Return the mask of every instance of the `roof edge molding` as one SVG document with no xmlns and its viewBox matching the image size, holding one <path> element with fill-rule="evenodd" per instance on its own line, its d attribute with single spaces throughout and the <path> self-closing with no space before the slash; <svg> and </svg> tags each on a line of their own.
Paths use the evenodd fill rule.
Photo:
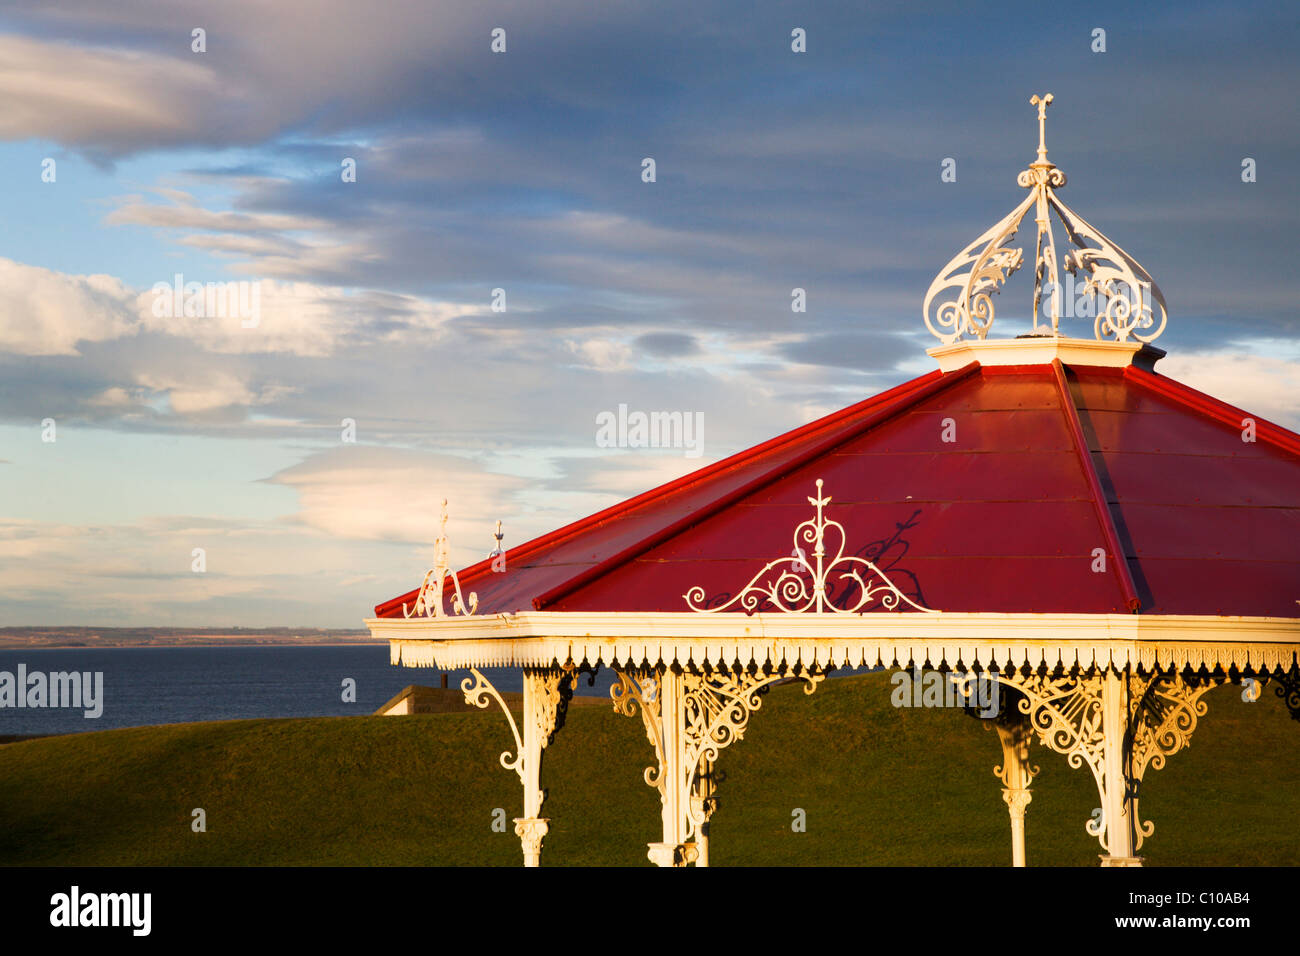
<svg viewBox="0 0 1300 956">
<path fill-rule="evenodd" d="M 593 612 L 528 612 L 435 620 L 378 618 L 365 621 L 374 638 L 389 641 L 392 664 L 449 670 L 468 667 L 545 666 L 570 661 L 621 667 L 679 665 L 705 668 L 778 664 L 824 667 L 895 666 L 914 662 L 959 669 L 1021 667 L 1179 668 L 1265 673 L 1288 670 L 1296 664 L 1300 641 L 1300 622 L 1286 618 L 1183 615 L 876 612 L 865 616 L 825 613 L 701 615 L 690 611 L 663 613 Z"/>
<path fill-rule="evenodd" d="M 1155 363 L 1167 354 L 1164 350 L 1136 341 L 1120 342 L 1037 335 L 1029 335 L 1011 339 L 984 339 L 960 341 L 928 349 L 927 354 L 936 359 L 942 372 L 956 371 L 974 362 L 986 367 L 993 366 L 1049 365 L 1058 360 L 1065 366 L 1084 366 L 1122 368 L 1132 366 L 1151 372 Z"/>
</svg>

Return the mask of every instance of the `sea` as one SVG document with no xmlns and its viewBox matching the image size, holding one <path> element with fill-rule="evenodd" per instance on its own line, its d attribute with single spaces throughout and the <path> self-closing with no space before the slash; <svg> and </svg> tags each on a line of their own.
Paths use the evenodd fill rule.
<svg viewBox="0 0 1300 956">
<path fill-rule="evenodd" d="M 0 706 L 0 737 L 59 734 L 158 724 L 279 717 L 355 716 L 372 714 L 409 684 L 439 687 L 442 670 L 391 666 L 386 642 L 372 645 L 304 646 L 196 646 L 35 649 L 18 648 L 0 649 L 0 682 L 5 672 L 17 676 L 20 663 L 28 674 L 70 672 L 102 674 L 102 714 L 87 718 L 85 708 Z M 481 670 L 500 692 L 522 691 L 520 670 L 485 668 Z M 607 669 L 600 670 L 592 687 L 584 676 L 574 693 L 607 697 L 614 675 Z M 469 671 L 449 671 L 448 687 L 459 688 Z M 354 682 L 355 700 L 344 700 L 347 681 Z"/>
</svg>

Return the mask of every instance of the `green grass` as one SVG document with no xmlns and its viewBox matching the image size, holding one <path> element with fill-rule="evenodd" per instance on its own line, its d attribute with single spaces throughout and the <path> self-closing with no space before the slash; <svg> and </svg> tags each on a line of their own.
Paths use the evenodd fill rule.
<svg viewBox="0 0 1300 956">
<path fill-rule="evenodd" d="M 511 740 L 500 714 L 236 721 L 105 731 L 0 745 L 0 864 L 81 865 L 518 865 L 519 843 L 511 830 L 492 832 L 493 809 L 520 814 L 519 780 L 496 762 Z M 996 734 L 958 711 L 891 708 L 884 674 L 825 681 L 811 697 L 793 685 L 772 690 L 743 740 L 725 752 L 711 850 L 714 865 L 1005 865 L 1010 861 L 1007 816 L 992 769 L 1001 757 Z M 1300 727 L 1270 693 L 1256 705 L 1241 702 L 1238 689 L 1228 685 L 1206 696 L 1209 708 L 1188 749 L 1146 776 L 1141 811 L 1157 828 L 1142 850 L 1148 865 L 1296 865 L 1300 857 L 1295 821 L 1300 802 Z M 647 865 L 644 844 L 658 838 L 659 798 L 640 778 L 652 755 L 639 719 L 618 717 L 605 708 L 576 708 L 547 754 L 543 776 L 550 793 L 544 812 L 552 820 L 544 857 L 549 864 Z M 1089 772 L 1070 769 L 1062 756 L 1036 746 L 1031 757 L 1040 767 L 1027 820 L 1030 865 L 1097 865 L 1098 843 L 1083 831 L 1098 798 Z M 191 832 L 191 810 L 206 810 L 207 833 Z M 807 833 L 791 831 L 792 811 L 806 812 Z"/>
</svg>

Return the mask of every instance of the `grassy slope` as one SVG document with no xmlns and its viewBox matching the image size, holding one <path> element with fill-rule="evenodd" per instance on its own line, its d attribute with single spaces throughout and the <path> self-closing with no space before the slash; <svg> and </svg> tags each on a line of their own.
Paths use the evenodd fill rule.
<svg viewBox="0 0 1300 956">
<path fill-rule="evenodd" d="M 492 810 L 519 813 L 519 781 L 495 762 L 510 738 L 499 715 L 448 715 L 241 721 L 97 732 L 0 746 L 0 864 L 517 864 L 519 850 L 514 834 L 491 831 Z M 1005 865 L 1009 860 L 1008 822 L 993 769 L 1000 756 L 996 735 L 960 712 L 892 709 L 882 675 L 826 681 L 810 698 L 794 686 L 774 689 L 744 739 L 723 754 L 719 812 L 714 816 L 712 855 L 716 864 Z M 1300 864 L 1296 811 L 1300 801 L 1300 730 L 1273 696 L 1247 706 L 1231 686 L 1214 691 L 1191 748 L 1148 776 L 1141 809 L 1158 829 L 1143 849 L 1149 864 Z M 658 795 L 640 781 L 651 754 L 639 719 L 620 718 L 603 708 L 576 709 L 547 755 L 547 863 L 641 865 L 658 827 Z M 1063 757 L 1036 746 L 1033 759 L 1041 767 L 1027 821 L 1030 864 L 1096 865 L 1098 846 L 1082 829 L 1098 799 L 1089 773 L 1068 768 Z M 192 833 L 190 810 L 206 809 L 208 833 Z M 791 832 L 792 809 L 807 811 L 807 833 Z"/>
</svg>

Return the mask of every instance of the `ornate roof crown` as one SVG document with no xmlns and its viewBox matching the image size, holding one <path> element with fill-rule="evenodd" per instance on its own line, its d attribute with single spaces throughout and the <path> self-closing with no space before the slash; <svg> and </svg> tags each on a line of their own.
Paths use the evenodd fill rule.
<svg viewBox="0 0 1300 956">
<path fill-rule="evenodd" d="M 941 270 L 925 296 L 922 313 L 928 329 L 945 344 L 955 343 L 969 333 L 982 341 L 993 323 L 994 309 L 991 296 L 1023 262 L 1023 250 L 1007 248 L 1031 205 L 1036 209 L 1037 241 L 1033 311 L 1034 335 L 1060 336 L 1062 288 L 1057 267 L 1056 245 L 1047 210 L 1054 209 L 1074 247 L 1060 260 L 1065 271 L 1078 278 L 1082 269 L 1086 283 L 1075 292 L 1105 298 L 1104 308 L 1098 302 L 1095 314 L 1095 336 L 1101 340 L 1150 342 L 1162 333 L 1168 316 L 1161 292 L 1144 268 L 1117 245 L 1063 204 L 1054 192 L 1066 184 L 1066 175 L 1048 160 L 1045 139 L 1046 108 L 1053 100 L 1052 94 L 1030 98 L 1039 115 L 1039 142 L 1036 160 L 1016 179 L 1030 193 L 1012 212 L 960 252 Z M 1047 308 L 1042 322 L 1039 315 L 1045 296 Z M 1159 322 L 1155 318 L 1153 305 L 1159 307 Z"/>
</svg>

